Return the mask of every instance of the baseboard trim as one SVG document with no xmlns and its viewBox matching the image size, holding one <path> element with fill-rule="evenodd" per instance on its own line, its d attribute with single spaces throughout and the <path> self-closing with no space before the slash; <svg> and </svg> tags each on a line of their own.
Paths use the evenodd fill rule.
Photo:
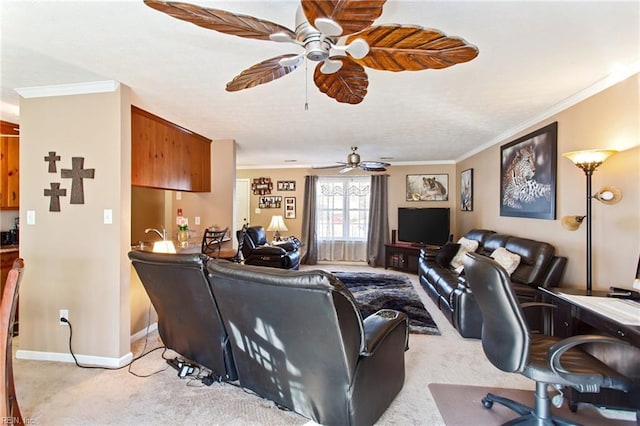
<svg viewBox="0 0 640 426">
<path fill-rule="evenodd" d="M 119 358 L 114 358 L 94 356 L 77 354 L 75 355 L 80 365 L 93 366 L 109 368 L 119 368 L 127 365 L 133 360 L 133 354 L 130 352 Z M 27 360 L 50 361 L 73 363 L 76 363 L 72 355 L 68 353 L 47 352 L 23 350 L 16 350 L 16 358 Z"/>
<path fill-rule="evenodd" d="M 131 335 L 131 340 L 132 344 L 135 341 L 145 337 L 147 335 L 156 330 L 157 330 L 158 326 L 157 322 L 154 322 L 147 327 Z"/>
</svg>

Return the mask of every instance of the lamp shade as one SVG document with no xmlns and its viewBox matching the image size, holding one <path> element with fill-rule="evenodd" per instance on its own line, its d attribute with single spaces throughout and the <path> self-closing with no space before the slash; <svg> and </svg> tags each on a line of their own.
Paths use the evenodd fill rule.
<svg viewBox="0 0 640 426">
<path fill-rule="evenodd" d="M 585 219 L 585 216 L 577 216 L 573 215 L 575 216 L 563 216 L 561 220 L 561 224 L 564 228 L 568 230 L 573 231 L 577 230 Z"/>
<path fill-rule="evenodd" d="M 597 192 L 592 196 L 597 200 L 605 204 L 615 204 L 622 200 L 622 191 L 618 188 L 614 186 L 604 186 Z"/>
<path fill-rule="evenodd" d="M 267 231 L 288 231 L 288 229 L 285 224 L 282 215 L 276 215 L 272 216 L 271 221 L 267 229 Z"/>
<path fill-rule="evenodd" d="M 618 151 L 613 150 L 584 150 L 580 151 L 574 151 L 561 154 L 565 157 L 572 161 L 577 166 L 586 171 L 593 171 L 598 167 L 610 156 Z"/>
</svg>

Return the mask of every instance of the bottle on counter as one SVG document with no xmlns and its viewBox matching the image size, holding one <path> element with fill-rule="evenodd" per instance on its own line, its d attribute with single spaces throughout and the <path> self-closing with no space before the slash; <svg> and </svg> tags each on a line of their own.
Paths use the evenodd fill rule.
<svg viewBox="0 0 640 426">
<path fill-rule="evenodd" d="M 178 232 L 178 241 L 181 248 L 186 248 L 188 245 L 189 236 L 188 225 L 188 219 L 181 216 L 179 217 Z"/>
</svg>

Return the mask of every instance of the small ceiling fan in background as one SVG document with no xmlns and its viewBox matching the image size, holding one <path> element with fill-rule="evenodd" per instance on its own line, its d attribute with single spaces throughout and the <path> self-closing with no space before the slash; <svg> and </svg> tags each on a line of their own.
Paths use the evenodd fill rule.
<svg viewBox="0 0 640 426">
<path fill-rule="evenodd" d="M 372 26 L 374 20 L 381 16 L 385 0 L 302 0 L 296 14 L 295 32 L 284 26 L 254 17 L 211 8 L 206 8 L 187 3 L 156 0 L 144 0 L 146 5 L 171 16 L 205 28 L 240 37 L 294 43 L 304 48 L 304 53 L 281 55 L 261 62 L 243 71 L 226 85 L 226 91 L 236 91 L 249 88 L 278 79 L 298 68 L 306 59 L 319 62 L 314 71 L 314 82 L 321 92 L 341 103 L 356 104 L 362 102 L 367 92 L 369 79 L 363 67 L 391 71 L 412 71 L 428 69 L 440 69 L 472 60 L 478 55 L 478 49 L 460 38 L 447 36 L 435 29 L 427 29 L 419 26 L 393 24 Z"/>
<path fill-rule="evenodd" d="M 341 173 L 345 173 L 357 168 L 366 171 L 381 172 L 386 171 L 386 167 L 390 167 L 390 163 L 375 161 L 360 161 L 360 155 L 356 152 L 359 147 L 353 146 L 351 148 L 352 152 L 347 157 L 347 162 L 340 162 L 336 165 L 328 166 L 323 166 L 313 167 L 313 169 L 326 169 L 343 167 L 339 172 Z"/>
</svg>

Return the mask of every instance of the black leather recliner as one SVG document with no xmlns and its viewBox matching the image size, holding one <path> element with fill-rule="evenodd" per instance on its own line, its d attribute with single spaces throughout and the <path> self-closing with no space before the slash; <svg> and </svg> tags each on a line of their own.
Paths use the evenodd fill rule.
<svg viewBox="0 0 640 426">
<path fill-rule="evenodd" d="M 166 254 L 137 251 L 131 251 L 128 255 L 157 313 L 158 319 L 158 332 L 165 346 L 188 360 L 195 362 L 211 370 L 216 375 L 228 380 L 235 380 L 237 375 L 231 352 L 230 343 L 209 284 L 206 269 L 206 263 L 209 257 L 202 254 Z"/>
<path fill-rule="evenodd" d="M 259 395 L 324 425 L 371 425 L 381 416 L 402 388 L 405 374 L 404 354 L 408 340 L 408 320 L 404 313 L 391 310 L 382 310 L 363 320 L 352 295 L 335 276 L 320 270 L 299 272 L 234 264 L 212 259 L 207 264 L 213 295 L 220 301 L 219 308 L 232 343 L 232 350 L 240 384 Z"/>
<path fill-rule="evenodd" d="M 244 242 L 242 246 L 242 252 L 244 259 L 244 263 L 248 265 L 263 266 L 285 269 L 299 269 L 300 253 L 298 250 L 299 244 L 294 242 L 286 241 L 272 245 L 268 245 L 265 229 L 261 226 L 247 227 L 244 237 Z"/>
<path fill-rule="evenodd" d="M 502 267 L 490 258 L 473 253 L 466 253 L 464 263 L 467 279 L 482 314 L 482 347 L 489 361 L 501 371 L 519 373 L 536 382 L 535 407 L 529 407 L 515 401 L 489 393 L 481 402 L 487 408 L 491 408 L 494 402 L 506 406 L 523 416 L 508 423 L 545 425 L 558 424 L 575 424 L 569 421 L 552 416 L 548 391 L 550 385 L 570 386 L 581 392 L 597 393 L 602 388 L 610 388 L 628 392 L 633 386 L 632 379 L 625 377 L 585 351 L 590 343 L 630 345 L 619 339 L 601 335 L 576 335 L 564 339 L 531 332 L 508 274 Z M 544 305 L 530 302 L 529 305 Z"/>
</svg>

